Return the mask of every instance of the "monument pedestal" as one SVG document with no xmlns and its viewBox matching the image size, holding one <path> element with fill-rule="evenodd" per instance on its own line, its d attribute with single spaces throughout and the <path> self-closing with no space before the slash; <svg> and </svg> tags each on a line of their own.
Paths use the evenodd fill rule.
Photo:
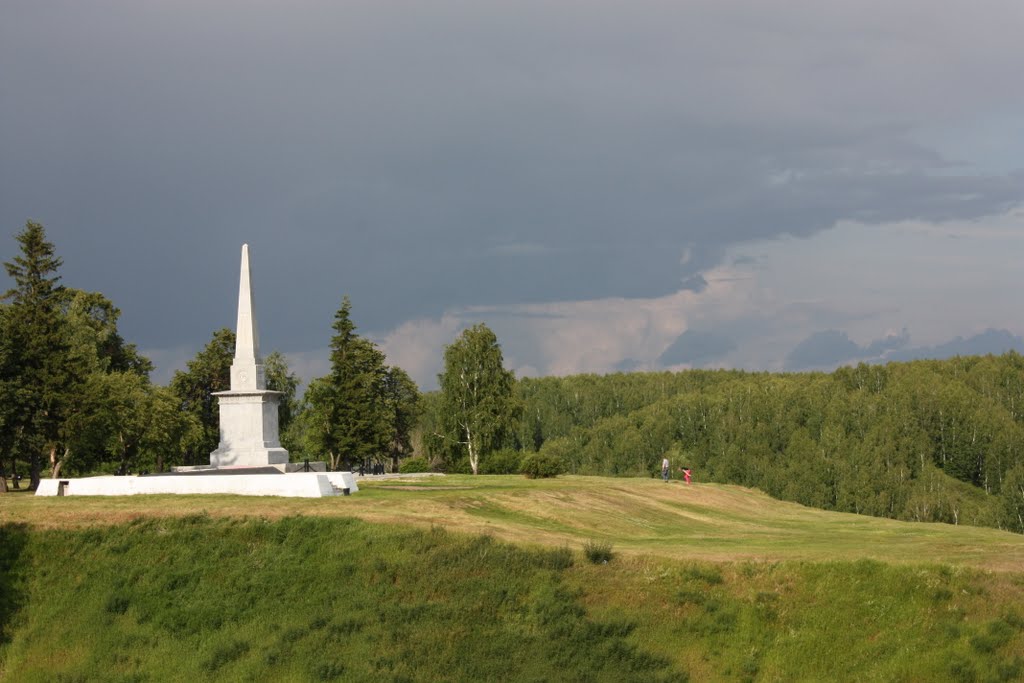
<svg viewBox="0 0 1024 683">
<path fill-rule="evenodd" d="M 192 474 L 196 475 L 219 474 L 273 474 L 278 473 L 282 474 L 301 473 L 327 473 L 327 463 L 323 461 L 304 462 L 292 462 L 252 466 L 244 465 L 219 467 L 211 465 L 181 466 L 175 466 L 171 468 L 172 472 L 178 474 Z"/>
<path fill-rule="evenodd" d="M 278 416 L 280 392 L 264 390 L 234 390 L 213 393 L 218 399 L 220 411 L 220 446 L 210 454 L 210 464 L 214 467 L 254 466 L 287 463 L 290 457 L 278 440 Z"/>
</svg>

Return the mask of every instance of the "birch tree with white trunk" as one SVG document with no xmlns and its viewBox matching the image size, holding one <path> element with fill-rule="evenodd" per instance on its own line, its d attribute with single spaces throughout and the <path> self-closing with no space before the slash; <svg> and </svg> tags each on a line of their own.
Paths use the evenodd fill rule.
<svg viewBox="0 0 1024 683">
<path fill-rule="evenodd" d="M 473 474 L 478 474 L 481 458 L 491 451 L 501 447 L 506 436 L 513 432 L 520 410 L 513 396 L 514 374 L 503 367 L 502 353 L 495 334 L 485 325 L 481 323 L 467 329 L 445 350 L 445 368 L 439 379 L 442 397 L 442 422 L 445 432 L 444 437 L 464 448 Z"/>
</svg>

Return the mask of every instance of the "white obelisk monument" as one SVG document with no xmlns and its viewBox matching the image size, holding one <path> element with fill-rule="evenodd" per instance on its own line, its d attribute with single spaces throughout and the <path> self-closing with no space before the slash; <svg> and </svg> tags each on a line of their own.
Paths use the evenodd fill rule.
<svg viewBox="0 0 1024 683">
<path fill-rule="evenodd" d="M 210 454 L 210 464 L 214 467 L 251 467 L 288 463 L 289 453 L 280 446 L 278 416 L 280 392 L 267 390 L 262 359 L 260 355 L 250 276 L 248 245 L 242 245 L 235 356 L 231 367 L 230 390 L 212 394 L 219 399 L 220 427 L 220 446 Z"/>
</svg>

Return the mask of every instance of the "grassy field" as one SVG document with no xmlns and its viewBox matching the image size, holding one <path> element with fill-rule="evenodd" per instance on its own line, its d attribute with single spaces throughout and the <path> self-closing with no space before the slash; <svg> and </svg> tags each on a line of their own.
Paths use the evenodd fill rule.
<svg viewBox="0 0 1024 683">
<path fill-rule="evenodd" d="M 35 498 L 21 493 L 0 497 L 0 680 L 302 680 L 857 681 L 1024 681 L 1024 537 L 988 529 L 904 523 L 807 509 L 737 487 L 578 477 L 532 482 L 519 477 L 452 477 L 364 482 L 358 495 L 319 500 L 216 497 Z M 608 564 L 591 564 L 581 550 L 587 542 L 611 543 L 615 555 Z"/>
<path fill-rule="evenodd" d="M 444 527 L 452 531 L 489 534 L 506 541 L 578 548 L 588 540 L 608 541 L 624 554 L 719 562 L 800 560 L 821 561 L 870 559 L 890 563 L 939 563 L 1003 571 L 1024 571 L 1024 536 L 986 528 L 912 523 L 818 510 L 775 500 L 757 491 L 729 485 L 664 483 L 659 480 L 567 476 L 546 480 L 530 480 L 517 476 L 455 476 L 414 479 L 363 481 L 358 495 L 320 499 L 252 498 L 237 496 L 165 496 L 40 498 L 19 493 L 0 499 L 0 523 L 23 522 L 42 529 L 119 523 L 150 516 L 179 516 L 204 513 L 214 516 L 255 516 L 272 519 L 295 515 L 320 516 L 353 516 L 368 521 Z"/>
</svg>

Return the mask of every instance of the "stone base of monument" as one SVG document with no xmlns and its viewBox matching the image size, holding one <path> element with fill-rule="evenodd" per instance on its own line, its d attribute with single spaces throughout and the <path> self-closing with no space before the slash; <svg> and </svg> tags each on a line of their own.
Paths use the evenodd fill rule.
<svg viewBox="0 0 1024 683">
<path fill-rule="evenodd" d="M 210 454 L 210 466 L 223 467 L 233 467 L 256 466 L 268 464 L 287 464 L 289 460 L 289 452 L 283 448 L 243 448 L 228 445 L 224 445 Z M 226 397 L 221 396 L 219 400 L 223 401 Z"/>
<path fill-rule="evenodd" d="M 356 480 L 352 472 L 297 472 L 284 474 L 279 471 L 242 473 L 213 470 L 204 472 L 136 476 L 107 476 L 41 480 L 36 496 L 114 496 L 156 494 L 228 494 L 256 496 L 306 497 L 312 498 L 347 495 L 358 491 Z"/>
<path fill-rule="evenodd" d="M 253 466 L 248 465 L 230 466 L 199 465 L 193 466 L 178 466 L 172 467 L 172 472 L 180 474 L 241 474 L 248 473 L 255 474 L 270 473 L 319 472 L 327 472 L 327 463 L 322 461 L 296 463 L 291 462 L 268 464 Z"/>
</svg>

